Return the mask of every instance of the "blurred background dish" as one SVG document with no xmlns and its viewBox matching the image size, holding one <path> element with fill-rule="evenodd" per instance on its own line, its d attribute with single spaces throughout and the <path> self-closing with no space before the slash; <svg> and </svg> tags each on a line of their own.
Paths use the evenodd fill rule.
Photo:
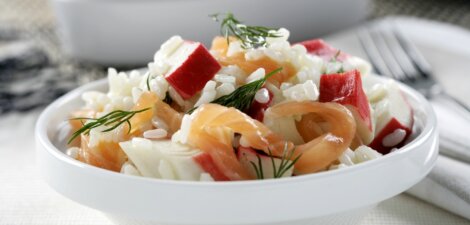
<svg viewBox="0 0 470 225">
<path fill-rule="evenodd" d="M 133 1 L 121 0 L 51 0 L 57 16 L 60 34 L 64 49 L 70 56 L 83 60 L 108 65 L 133 65 L 144 64 L 149 61 L 161 44 L 170 37 L 177 34 L 188 40 L 195 40 L 205 43 L 208 47 L 213 37 L 218 34 L 218 24 L 209 18 L 209 14 L 224 13 L 228 10 L 244 20 L 248 24 L 262 24 L 269 27 L 285 27 L 289 29 L 292 35 L 291 42 L 305 40 L 352 26 L 365 19 L 368 14 L 369 7 L 369 0 L 293 0 L 289 1 L 281 0 L 202 0 L 182 1 L 160 0 L 156 1 L 148 0 L 137 0 Z"/>
</svg>

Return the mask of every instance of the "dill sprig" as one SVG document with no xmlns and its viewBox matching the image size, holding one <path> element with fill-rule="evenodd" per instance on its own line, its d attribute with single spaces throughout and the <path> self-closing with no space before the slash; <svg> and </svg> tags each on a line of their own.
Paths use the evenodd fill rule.
<svg viewBox="0 0 470 225">
<path fill-rule="evenodd" d="M 267 74 L 264 78 L 257 80 L 251 82 L 241 86 L 231 93 L 227 95 L 222 96 L 210 102 L 228 107 L 233 107 L 245 113 L 250 107 L 254 99 L 256 92 L 263 86 L 267 79 L 278 72 L 282 71 L 283 67 L 281 67 L 274 70 Z M 191 113 L 198 108 L 195 107 L 187 111 L 188 114 L 192 114 Z"/>
<path fill-rule="evenodd" d="M 283 154 L 281 157 L 281 161 L 278 167 L 276 164 L 274 160 L 275 156 L 274 156 L 269 148 L 268 149 L 268 155 L 271 159 L 271 161 L 273 169 L 273 179 L 280 178 L 291 168 L 292 168 L 301 156 L 303 154 L 300 154 L 292 160 L 290 160 L 293 156 L 295 149 L 294 147 L 290 152 L 288 147 L 288 143 L 286 142 L 284 147 Z M 263 167 L 261 159 L 259 155 L 257 153 L 257 166 L 254 162 L 250 161 L 250 162 L 254 169 L 257 177 L 257 179 L 264 179 Z"/>
<path fill-rule="evenodd" d="M 148 91 L 151 91 L 150 84 L 151 75 L 150 72 L 147 72 L 146 86 L 147 86 Z"/>
<path fill-rule="evenodd" d="M 233 13 L 228 13 L 226 14 L 217 14 L 209 15 L 217 22 L 221 22 L 221 34 L 227 39 L 227 43 L 229 43 L 229 36 L 234 36 L 241 41 L 241 46 L 246 49 L 267 46 L 267 38 L 278 38 L 282 36 L 277 32 L 278 28 L 272 28 L 261 26 L 252 26 L 246 25 L 234 17 Z M 226 17 L 222 19 L 218 18 L 222 15 Z"/>
<path fill-rule="evenodd" d="M 331 59 L 330 61 L 335 62 L 339 61 L 338 60 L 339 55 L 340 57 L 341 51 L 342 50 L 338 50 L 335 54 Z"/>
<path fill-rule="evenodd" d="M 82 122 L 83 126 L 78 131 L 74 132 L 68 141 L 68 145 L 77 137 L 82 134 L 88 135 L 92 129 L 103 125 L 106 126 L 112 126 L 102 131 L 103 132 L 108 132 L 113 130 L 120 126 L 121 124 L 126 123 L 129 125 L 128 132 L 129 134 L 131 130 L 131 126 L 130 119 L 138 113 L 143 112 L 151 108 L 146 108 L 141 110 L 131 111 L 115 110 L 99 118 L 90 118 L 82 117 L 69 119 L 72 120 L 89 120 L 92 122 L 84 123 Z"/>
<path fill-rule="evenodd" d="M 252 161 L 250 161 L 250 162 L 254 169 L 257 177 L 257 179 L 264 179 L 264 175 L 262 163 L 260 156 L 257 153 L 256 156 L 258 160 L 257 162 L 259 166 L 258 166 Z"/>
<path fill-rule="evenodd" d="M 332 63 L 341 63 L 341 67 L 340 68 L 337 72 L 338 73 L 342 73 L 346 72 L 344 70 L 343 64 L 342 63 L 338 61 L 338 57 L 340 56 L 341 52 L 341 50 L 338 50 L 335 54 L 330 60 L 329 62 Z"/>
</svg>

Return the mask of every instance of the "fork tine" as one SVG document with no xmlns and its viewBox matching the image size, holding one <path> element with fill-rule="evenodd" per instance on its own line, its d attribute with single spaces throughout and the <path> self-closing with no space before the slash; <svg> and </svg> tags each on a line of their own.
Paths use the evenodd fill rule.
<svg viewBox="0 0 470 225">
<path fill-rule="evenodd" d="M 378 72 L 383 73 L 380 75 L 390 76 L 397 80 L 404 81 L 406 78 L 405 72 L 403 71 L 386 42 L 384 38 L 377 29 L 373 29 L 376 28 L 369 26 L 361 30 L 361 36 L 358 37 L 364 42 L 363 46 L 366 52 L 374 52 L 373 49 L 377 52 L 372 55 L 369 54 L 369 58 L 372 62 L 375 65 L 373 66 L 378 68 Z M 380 64 L 376 63 L 380 61 Z"/>
<path fill-rule="evenodd" d="M 420 77 L 420 72 L 415 66 L 412 60 L 407 53 L 400 43 L 396 36 L 394 34 L 394 27 L 391 29 L 382 29 L 380 32 L 397 63 L 399 65 L 405 76 L 401 79 L 407 79 L 408 82 L 412 82 L 416 81 L 418 75 Z"/>
<path fill-rule="evenodd" d="M 388 75 L 392 73 L 390 71 L 380 54 L 371 37 L 369 31 L 368 33 L 367 28 L 363 27 L 359 28 L 356 34 L 362 46 L 374 69 L 378 74 L 383 75 Z"/>
<path fill-rule="evenodd" d="M 394 25 L 393 34 L 396 38 L 411 60 L 412 62 L 420 73 L 423 76 L 427 78 L 432 78 L 432 70 L 430 65 L 414 44 L 401 32 L 402 31 L 395 26 Z"/>
<path fill-rule="evenodd" d="M 414 46 L 412 42 L 407 39 L 396 26 L 396 24 L 391 24 L 394 26 L 386 27 L 386 30 L 377 28 L 376 24 L 373 30 L 370 25 L 358 29 L 357 36 L 361 44 L 372 64 L 381 75 L 391 76 L 396 79 L 410 85 L 419 91 L 428 98 L 431 99 L 438 97 L 444 97 L 444 101 L 450 101 L 461 107 L 461 108 L 470 112 L 470 107 L 445 92 L 443 88 L 437 83 L 432 75 L 432 71 L 430 66 L 418 49 Z"/>
<path fill-rule="evenodd" d="M 383 35 L 380 30 L 379 31 L 377 27 L 376 29 L 370 30 L 371 34 L 376 45 L 379 50 L 380 54 L 386 63 L 390 70 L 393 77 L 398 80 L 403 81 L 407 78 L 399 63 L 395 58 L 392 51 L 387 44 Z"/>
</svg>

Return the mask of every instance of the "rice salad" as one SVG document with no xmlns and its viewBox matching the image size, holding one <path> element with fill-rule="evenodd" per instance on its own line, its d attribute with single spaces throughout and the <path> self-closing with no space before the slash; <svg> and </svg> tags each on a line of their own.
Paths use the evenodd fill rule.
<svg viewBox="0 0 470 225">
<path fill-rule="evenodd" d="M 289 32 L 286 28 L 274 29 L 241 24 L 229 13 L 222 23 L 223 36 L 215 37 L 209 50 L 201 43 L 174 36 L 162 44 L 147 68 L 125 72 L 110 68 L 107 76 L 109 87 L 107 92 L 90 91 L 82 95 L 84 106 L 71 114 L 70 124 L 72 129 L 67 153 L 70 157 L 98 167 L 130 175 L 161 179 L 203 181 L 230 181 L 289 177 L 343 168 L 378 158 L 401 147 L 412 132 L 413 112 L 395 82 L 380 83 L 364 82 L 371 72 L 371 65 L 361 58 L 352 56 L 334 48 L 318 38 L 297 43 L 289 43 Z M 237 32 L 229 33 L 231 26 L 235 26 Z"/>
</svg>

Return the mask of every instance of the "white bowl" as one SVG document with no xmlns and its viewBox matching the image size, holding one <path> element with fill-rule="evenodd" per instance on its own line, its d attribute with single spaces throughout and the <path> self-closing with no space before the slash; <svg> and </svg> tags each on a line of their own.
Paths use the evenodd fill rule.
<svg viewBox="0 0 470 225">
<path fill-rule="evenodd" d="M 80 98 L 82 92 L 92 90 L 106 91 L 108 81 L 102 80 L 88 84 L 65 95 L 47 107 L 38 120 L 35 133 L 37 142 L 37 158 L 41 173 L 47 183 L 59 193 L 79 203 L 103 212 L 118 224 L 125 224 L 130 221 L 137 221 L 141 224 L 191 225 L 200 224 L 208 225 L 239 224 L 284 224 L 288 225 L 305 224 L 355 224 L 375 205 L 406 190 L 423 178 L 431 169 L 437 157 L 438 142 L 435 115 L 430 105 L 420 94 L 408 87 L 400 85 L 415 111 L 415 134 L 412 141 L 399 150 L 380 158 L 343 169 L 277 180 L 226 182 L 194 182 L 162 180 L 131 176 L 109 171 L 79 162 L 67 156 L 61 143 L 57 141 L 59 127 L 66 120 L 69 113 L 83 104 Z M 383 82 L 385 78 L 371 77 L 374 81 Z"/>
<path fill-rule="evenodd" d="M 367 17 L 369 9 L 369 0 L 273 0 L 50 0 L 55 12 L 64 49 L 69 55 L 82 60 L 95 62 L 103 64 L 135 64 L 144 65 L 163 42 L 177 33 L 186 39 L 203 42 L 207 46 L 215 35 L 219 35 L 219 25 L 209 18 L 208 14 L 221 13 L 231 11 L 239 18 L 249 24 L 256 24 L 274 27 L 284 27 L 290 29 L 292 36 L 291 41 L 297 41 L 309 39 L 334 31 L 350 27 Z"/>
</svg>

